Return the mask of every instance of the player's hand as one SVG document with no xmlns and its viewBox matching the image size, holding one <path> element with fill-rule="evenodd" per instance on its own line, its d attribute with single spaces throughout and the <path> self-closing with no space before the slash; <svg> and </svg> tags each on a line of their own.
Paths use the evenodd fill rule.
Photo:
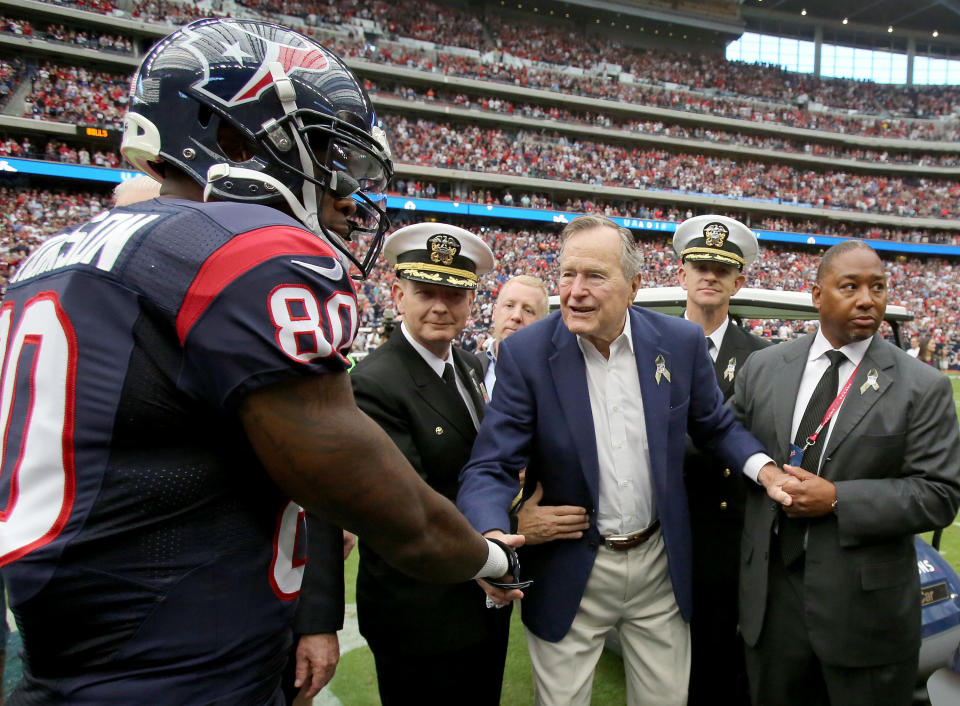
<svg viewBox="0 0 960 706">
<path fill-rule="evenodd" d="M 764 465 L 760 470 L 758 476 L 758 480 L 765 488 L 769 497 L 784 507 L 789 507 L 792 502 L 791 494 L 783 487 L 788 483 L 793 480 L 793 476 L 778 469 L 775 464 L 771 462 Z"/>
<path fill-rule="evenodd" d="M 357 539 L 356 535 L 346 530 L 343 530 L 343 555 L 344 561 L 348 558 L 355 545 L 356 545 Z"/>
<path fill-rule="evenodd" d="M 783 468 L 790 480 L 783 485 L 783 490 L 789 494 L 792 499 L 792 504 L 784 509 L 787 516 L 793 518 L 809 518 L 822 516 L 831 513 L 833 509 L 833 502 L 836 498 L 836 489 L 833 483 L 823 478 L 801 468 L 785 464 Z"/>
<path fill-rule="evenodd" d="M 336 633 L 301 635 L 296 652 L 295 681 L 293 686 L 301 688 L 300 695 L 307 699 L 312 699 L 333 677 L 339 660 L 340 654 L 338 638 Z"/>
<path fill-rule="evenodd" d="M 488 599 L 497 605 L 502 606 L 507 605 L 513 601 L 522 599 L 524 595 L 521 589 L 503 589 L 493 586 L 482 579 L 477 579 L 478 583 L 487 595 Z M 497 539 L 515 550 L 524 544 L 525 538 L 519 534 L 506 534 L 499 530 L 489 530 L 483 536 Z M 517 578 L 507 574 L 496 580 L 503 582 L 512 582 Z"/>
<path fill-rule="evenodd" d="M 583 536 L 583 532 L 589 528 L 589 519 L 585 508 L 576 506 L 551 506 L 539 504 L 543 496 L 542 484 L 538 482 L 533 493 L 523 504 L 517 514 L 518 524 L 518 533 L 524 536 L 526 544 L 533 545 L 560 539 L 576 539 Z"/>
</svg>

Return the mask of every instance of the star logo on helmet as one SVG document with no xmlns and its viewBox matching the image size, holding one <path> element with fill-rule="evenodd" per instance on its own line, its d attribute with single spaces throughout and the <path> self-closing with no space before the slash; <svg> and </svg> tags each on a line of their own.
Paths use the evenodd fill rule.
<svg viewBox="0 0 960 706">
<path fill-rule="evenodd" d="M 240 46 L 240 42 L 238 41 L 229 45 L 227 49 L 223 51 L 223 55 L 233 59 L 242 65 L 245 58 L 254 59 L 252 55 L 244 51 Z"/>
<path fill-rule="evenodd" d="M 317 46 L 305 39 L 300 42 L 283 43 L 243 30 L 237 41 L 228 43 L 224 40 L 220 40 L 225 46 L 214 43 L 202 43 L 202 37 L 195 46 L 197 56 L 205 66 L 205 80 L 194 87 L 225 106 L 232 106 L 257 100 L 275 82 L 269 68 L 272 63 L 280 64 L 286 76 L 292 76 L 299 72 L 324 72 L 330 65 L 327 55 Z"/>
<path fill-rule="evenodd" d="M 235 104 L 257 99 L 263 91 L 273 84 L 273 80 L 269 68 L 269 64 L 275 61 L 280 63 L 287 76 L 299 71 L 311 71 L 318 72 L 326 70 L 329 64 L 327 57 L 315 47 L 300 48 L 264 40 L 266 47 L 264 58 L 254 74 L 247 83 L 228 103 Z"/>
</svg>

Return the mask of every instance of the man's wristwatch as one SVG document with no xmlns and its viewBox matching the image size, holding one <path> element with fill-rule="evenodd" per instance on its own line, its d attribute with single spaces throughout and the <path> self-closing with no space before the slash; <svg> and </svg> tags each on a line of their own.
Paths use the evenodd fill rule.
<svg viewBox="0 0 960 706">
<path fill-rule="evenodd" d="M 494 543 L 502 549 L 507 557 L 508 565 L 507 573 L 515 578 L 513 582 L 506 582 L 496 581 L 486 577 L 482 579 L 491 585 L 505 590 L 522 589 L 530 586 L 533 582 L 532 580 L 520 581 L 520 566 L 518 556 L 515 550 L 500 540 L 490 537 L 485 537 L 488 541 Z"/>
</svg>

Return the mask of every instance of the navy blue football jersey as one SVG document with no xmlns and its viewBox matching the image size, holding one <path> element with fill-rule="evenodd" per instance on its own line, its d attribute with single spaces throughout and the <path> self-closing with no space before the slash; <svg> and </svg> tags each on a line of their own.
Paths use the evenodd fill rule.
<svg viewBox="0 0 960 706">
<path fill-rule="evenodd" d="M 358 322 L 355 292 L 336 251 L 274 208 L 232 203 L 199 203 L 161 198 L 102 213 L 88 223 L 49 239 L 18 268 L 0 309 L 2 466 L 0 470 L 0 567 L 25 648 L 24 680 L 15 700 L 20 703 L 274 704 L 291 637 L 289 629 L 304 565 L 303 512 L 274 485 L 247 442 L 235 409 L 251 390 L 295 377 L 343 371 Z"/>
</svg>

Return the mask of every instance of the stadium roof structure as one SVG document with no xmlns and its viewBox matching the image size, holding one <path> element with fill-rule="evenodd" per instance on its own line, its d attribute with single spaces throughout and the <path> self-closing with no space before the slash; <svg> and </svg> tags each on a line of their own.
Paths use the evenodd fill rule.
<svg viewBox="0 0 960 706">
<path fill-rule="evenodd" d="M 741 0 L 741 17 L 746 21 L 747 31 L 809 39 L 813 38 L 815 27 L 820 26 L 824 32 L 824 38 L 832 43 L 865 48 L 905 50 L 909 37 L 918 43 L 918 52 L 943 56 L 960 56 L 960 0 L 916 0 L 910 3 L 899 0 Z"/>
</svg>

